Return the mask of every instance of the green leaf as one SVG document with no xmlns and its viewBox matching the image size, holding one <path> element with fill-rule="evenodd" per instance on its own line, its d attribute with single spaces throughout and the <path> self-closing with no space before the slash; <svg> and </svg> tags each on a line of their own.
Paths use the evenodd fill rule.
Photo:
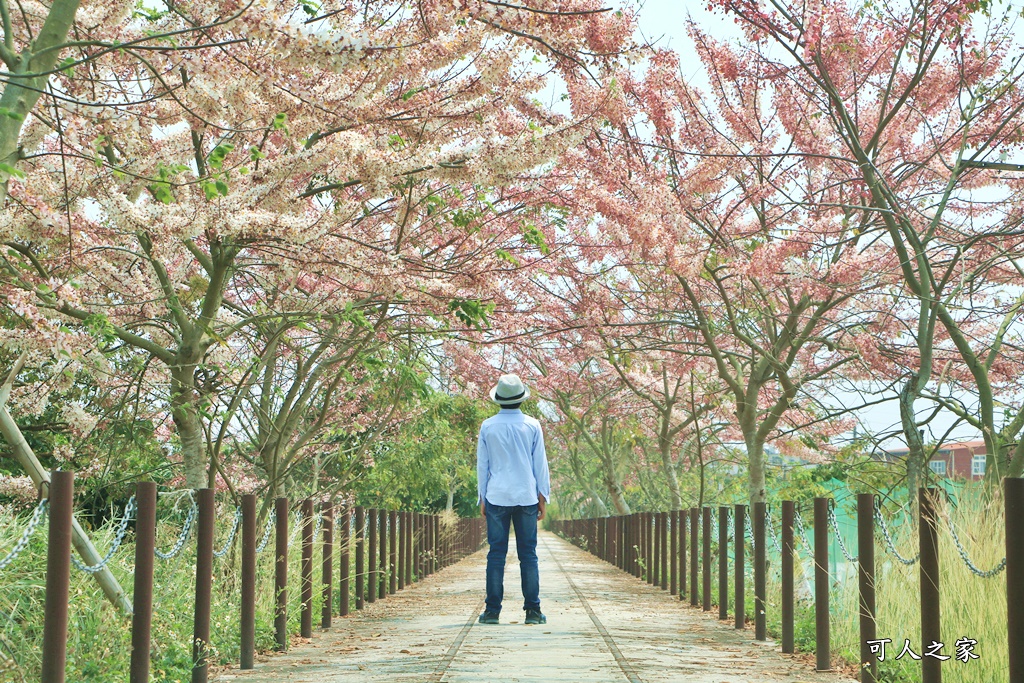
<svg viewBox="0 0 1024 683">
<path fill-rule="evenodd" d="M 10 118 L 14 120 L 21 121 L 25 118 L 20 114 L 5 107 L 0 107 L 0 116 L 4 116 Z"/>
<path fill-rule="evenodd" d="M 147 187 L 150 191 L 155 199 L 165 204 L 170 204 L 175 202 L 175 198 L 170 189 L 170 184 L 159 182 L 151 184 Z"/>
<path fill-rule="evenodd" d="M 233 144 L 229 142 L 224 142 L 217 145 L 210 153 L 208 157 L 208 162 L 211 167 L 221 171 L 225 158 L 234 148 Z"/>
<path fill-rule="evenodd" d="M 217 192 L 222 196 L 227 196 L 228 192 L 228 184 L 221 180 L 217 180 L 215 184 Z"/>
<path fill-rule="evenodd" d="M 207 200 L 211 200 L 215 199 L 218 195 L 217 190 L 215 186 L 212 182 L 207 181 L 203 181 L 201 185 Z"/>
<path fill-rule="evenodd" d="M 550 251 L 543 233 L 533 224 L 526 224 L 523 234 L 524 241 L 529 244 L 535 246 L 540 250 L 542 254 L 547 255 Z"/>
<path fill-rule="evenodd" d="M 275 115 L 273 120 L 271 124 L 272 129 L 276 130 L 280 130 L 285 129 L 286 124 L 287 120 L 287 113 L 281 112 Z"/>
<path fill-rule="evenodd" d="M 58 70 L 63 71 L 73 78 L 74 75 L 74 67 L 72 66 L 77 60 L 73 57 L 70 56 L 61 61 L 61 62 L 57 67 Z"/>
<path fill-rule="evenodd" d="M 416 95 L 428 89 L 425 85 L 408 90 L 401 95 L 401 99 L 404 101 L 407 101 Z"/>
<path fill-rule="evenodd" d="M 448 308 L 458 319 L 466 325 L 474 327 L 481 330 L 488 326 L 487 315 L 494 310 L 494 303 L 485 304 L 478 300 L 454 299 L 449 304 Z"/>
<path fill-rule="evenodd" d="M 517 267 L 520 265 L 517 259 L 516 259 L 507 251 L 503 249 L 497 249 L 495 253 L 498 258 L 502 260 L 506 261 Z"/>
<path fill-rule="evenodd" d="M 20 170 L 8 164 L 4 163 L 0 163 L 0 172 L 12 177 L 20 179 L 24 179 L 26 176 L 26 174 Z"/>
<path fill-rule="evenodd" d="M 249 150 L 250 160 L 254 162 L 266 158 L 266 155 L 259 150 L 256 146 L 251 146 Z"/>
</svg>

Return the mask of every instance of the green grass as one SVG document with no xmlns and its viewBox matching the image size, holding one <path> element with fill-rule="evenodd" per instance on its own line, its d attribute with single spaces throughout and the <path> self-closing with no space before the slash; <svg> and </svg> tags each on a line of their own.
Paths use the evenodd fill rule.
<svg viewBox="0 0 1024 683">
<path fill-rule="evenodd" d="M 0 634 L 0 683 L 38 680 L 41 667 L 47 524 L 43 522 L 25 552 L 0 575 Z M 131 645 L 131 621 L 107 602 L 94 579 L 72 568 L 67 651 L 67 681 L 106 683 L 128 680 Z M 173 560 L 155 560 L 151 671 L 152 680 L 184 683 L 191 680 L 195 582 L 195 535 Z M 238 538 L 227 556 L 215 559 L 211 615 L 211 664 L 237 664 L 239 655 L 240 543 Z M 256 615 L 256 651 L 274 649 L 274 538 L 257 558 Z M 289 550 L 288 629 L 293 636 L 300 632 L 300 545 L 298 537 Z M 130 533 L 109 567 L 130 596 L 133 588 L 134 545 Z M 319 543 L 314 552 L 312 613 L 314 629 L 319 627 L 322 607 L 321 580 L 322 551 Z M 27 516 L 0 525 L 0 555 L 5 555 L 25 527 Z M 158 534 L 158 549 L 169 550 L 181 526 L 161 522 Z M 215 549 L 222 546 L 230 529 L 231 511 L 220 511 Z M 90 533 L 101 554 L 109 547 L 113 531 L 108 526 Z M 337 614 L 338 549 L 336 545 L 334 602 Z M 354 584 L 352 580 L 349 599 L 354 612 Z M 350 559 L 354 576 L 354 551 Z"/>
</svg>

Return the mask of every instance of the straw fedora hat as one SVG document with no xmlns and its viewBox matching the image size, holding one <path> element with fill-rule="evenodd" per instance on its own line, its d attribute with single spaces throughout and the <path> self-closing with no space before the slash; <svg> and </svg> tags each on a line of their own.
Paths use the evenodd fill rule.
<svg viewBox="0 0 1024 683">
<path fill-rule="evenodd" d="M 520 403 L 529 398 L 530 394 L 529 390 L 518 376 L 514 374 L 507 374 L 500 377 L 497 385 L 493 387 L 490 393 L 491 399 L 500 406 L 512 405 Z"/>
</svg>

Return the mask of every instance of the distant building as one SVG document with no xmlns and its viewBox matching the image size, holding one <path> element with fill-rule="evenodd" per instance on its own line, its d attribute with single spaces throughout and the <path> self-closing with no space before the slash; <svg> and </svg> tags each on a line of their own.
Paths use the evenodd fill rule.
<svg viewBox="0 0 1024 683">
<path fill-rule="evenodd" d="M 968 441 L 944 444 L 936 450 L 928 463 L 929 469 L 937 475 L 947 477 L 956 477 L 968 480 L 978 480 L 984 477 L 986 465 L 986 448 L 983 440 Z M 879 454 L 880 459 L 891 462 L 897 461 L 905 457 L 909 451 L 905 446 Z"/>
</svg>

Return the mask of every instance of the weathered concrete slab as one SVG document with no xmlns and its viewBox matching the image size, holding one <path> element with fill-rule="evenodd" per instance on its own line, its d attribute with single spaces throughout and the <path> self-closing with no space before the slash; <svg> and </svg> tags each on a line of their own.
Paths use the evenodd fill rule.
<svg viewBox="0 0 1024 683">
<path fill-rule="evenodd" d="M 777 647 L 754 644 L 752 631 L 739 631 L 577 549 L 552 534 L 542 533 L 540 547 L 542 608 L 549 620 L 545 626 L 524 626 L 518 568 L 513 549 L 509 555 L 502 623 L 493 627 L 473 623 L 483 604 L 485 550 L 346 619 L 337 619 L 333 629 L 316 634 L 310 644 L 299 644 L 286 654 L 259 658 L 254 672 L 222 671 L 213 680 L 255 683 L 355 683 L 518 683 L 681 683 L 846 683 L 850 680 L 831 673 L 815 673 L 802 659 L 780 654 Z"/>
</svg>

